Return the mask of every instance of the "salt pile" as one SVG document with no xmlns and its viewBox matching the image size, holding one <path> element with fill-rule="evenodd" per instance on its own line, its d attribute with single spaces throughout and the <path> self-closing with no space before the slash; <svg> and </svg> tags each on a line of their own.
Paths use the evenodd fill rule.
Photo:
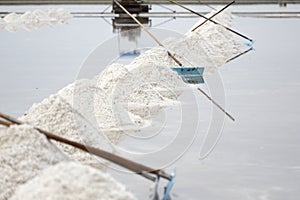
<svg viewBox="0 0 300 200">
<path fill-rule="evenodd" d="M 31 127 L 27 125 L 23 125 L 19 126 L 12 126 L 8 128 L 6 127 L 0 126 L 0 164 L 1 162 L 0 169 L 1 178 L 0 181 L 0 199 L 7 199 L 13 194 L 15 190 L 19 185 L 23 184 L 34 177 L 38 174 L 44 169 L 59 162 L 68 160 L 68 158 L 59 151 L 56 146 L 50 143 L 46 138 Z"/>
<path fill-rule="evenodd" d="M 62 162 L 45 170 L 40 175 L 18 188 L 15 194 L 11 199 L 16 200 L 31 199 L 29 200 L 52 199 L 65 199 L 84 200 L 88 199 L 107 200 L 135 200 L 136 198 L 126 190 L 124 186 L 118 183 L 109 175 L 90 167 L 71 162 Z"/>
<path fill-rule="evenodd" d="M 67 138 L 109 151 L 114 151 L 110 144 L 117 144 L 123 135 L 124 126 L 131 126 L 132 129 L 136 128 L 139 129 L 144 125 L 148 125 L 146 115 L 155 110 L 162 108 L 173 103 L 172 98 L 176 98 L 174 91 L 183 84 L 180 78 L 173 72 L 169 68 L 156 66 L 148 64 L 143 64 L 137 69 L 131 70 L 131 74 L 123 65 L 113 65 L 98 76 L 90 80 L 79 80 L 69 85 L 40 103 L 33 105 L 26 114 L 19 119 L 28 122 L 36 126 Z M 103 162 L 101 163 L 95 158 L 69 146 L 58 144 L 59 147 L 72 158 L 85 164 L 91 165 L 98 168 L 103 168 Z M 151 85 L 152 88 L 146 91 L 140 86 L 144 83 L 149 81 L 156 84 Z M 122 106 L 127 103 L 131 105 L 139 103 L 139 108 Z M 144 102 L 151 96 L 151 104 Z M 91 124 L 97 124 L 98 127 L 93 128 Z M 122 105 L 121 110 L 115 105 Z M 168 90 L 162 91 L 163 87 L 168 88 Z M 161 93 L 156 92 L 160 89 Z M 92 123 L 86 123 L 87 120 Z M 153 90 L 154 86 L 157 89 Z"/>
<path fill-rule="evenodd" d="M 99 137 L 103 135 L 98 134 L 98 138 L 94 138 L 94 134 L 97 134 L 97 130 L 93 129 L 92 125 L 87 123 L 78 113 L 72 106 L 73 102 L 71 101 L 73 93 L 75 83 L 71 84 L 59 92 L 59 94 L 50 95 L 48 98 L 44 99 L 41 103 L 35 104 L 30 108 L 27 115 L 21 117 L 21 120 L 26 121 L 33 124 L 38 127 L 43 129 L 54 133 L 63 137 L 82 143 L 89 143 L 89 145 L 111 151 L 110 147 L 105 143 L 105 139 L 99 138 Z M 98 158 L 95 157 L 70 146 L 59 143 L 55 143 L 62 151 L 66 153 L 74 159 L 80 162 L 102 169 L 103 165 Z M 82 88 L 81 93 L 90 92 L 92 93 L 95 90 L 89 86 L 90 80 L 82 80 L 77 82 L 76 83 L 77 89 Z M 86 101 L 90 101 L 88 97 Z"/>
<path fill-rule="evenodd" d="M 40 28 L 44 26 L 52 26 L 56 24 L 64 24 L 67 20 L 71 18 L 72 16 L 69 12 L 62 8 L 58 8 L 60 9 L 52 9 L 46 10 L 44 11 L 39 9 L 32 11 L 28 11 L 23 14 L 19 14 L 13 13 L 7 14 L 4 18 L 0 18 L 0 29 L 3 28 L 11 32 L 14 32 L 21 28 L 22 28 L 28 31 Z"/>
<path fill-rule="evenodd" d="M 139 122 L 135 123 L 135 125 L 143 125 L 144 121 L 150 113 L 154 114 L 156 110 L 174 104 L 177 97 L 181 92 L 180 89 L 185 86 L 181 79 L 177 75 L 177 74 L 170 69 L 164 66 L 157 65 L 154 63 L 146 61 L 144 62 L 135 62 L 134 64 L 126 65 L 114 65 L 110 66 L 102 73 L 94 78 L 96 81 L 96 86 L 104 92 L 111 105 L 115 106 L 111 108 L 115 113 L 114 120 L 122 120 L 115 114 L 122 112 L 122 110 L 118 110 L 117 105 L 129 112 L 132 117 L 140 118 Z M 95 101 L 96 106 L 95 111 L 97 115 L 101 117 L 102 111 L 107 105 L 96 104 L 98 100 L 96 97 Z M 126 123 L 130 123 L 130 119 L 122 122 L 118 121 L 115 125 L 104 128 L 116 128 L 116 124 L 118 126 L 126 125 Z M 108 120 L 99 118 L 98 122 L 102 124 Z M 124 116 L 122 118 L 124 121 Z"/>
<path fill-rule="evenodd" d="M 91 79 L 79 80 L 62 89 L 57 93 L 39 103 L 33 105 L 21 119 L 41 128 L 65 137 L 97 147 L 111 151 L 115 151 L 109 144 L 117 144 L 124 136 L 124 132 L 130 131 L 135 132 L 143 128 L 151 125 L 150 117 L 165 107 L 179 103 L 177 99 L 184 87 L 188 86 L 169 68 L 177 65 L 167 54 L 166 49 L 159 47 L 155 47 L 136 58 L 128 65 L 114 64 L 106 68 L 103 72 Z M 212 73 L 228 59 L 240 51 L 240 44 L 230 32 L 224 28 L 208 22 L 197 31 L 188 33 L 181 39 L 170 39 L 164 42 L 168 49 L 185 65 L 189 66 L 193 65 L 200 66 L 204 66 L 206 73 Z M 101 168 L 103 164 L 98 165 L 99 161 L 73 148 L 59 145 L 63 151 L 73 158 L 87 164 Z M 215 20 L 223 24 L 230 24 L 232 19 L 230 12 L 222 12 Z M 91 124 L 96 125 L 91 130 Z M 86 125 L 86 121 L 92 122 Z"/>
<path fill-rule="evenodd" d="M 163 42 L 169 51 L 175 54 L 176 57 L 186 66 L 200 66 L 205 67 L 204 73 L 213 73 L 229 59 L 235 55 L 241 53 L 241 43 L 234 35 L 223 27 L 220 26 L 208 21 L 202 26 L 194 32 L 188 31 L 182 39 L 170 39 Z M 176 63 L 169 57 L 168 57 L 165 49 L 161 47 L 155 47 L 135 59 L 132 63 L 152 62 L 160 66 L 170 66 L 168 67 L 176 66 Z M 221 24 L 229 26 L 232 24 L 232 13 L 224 11 L 213 18 L 213 19 Z M 200 19 L 196 25 L 203 23 L 203 19 Z M 208 17 L 218 11 L 214 11 L 207 16 Z"/>
</svg>

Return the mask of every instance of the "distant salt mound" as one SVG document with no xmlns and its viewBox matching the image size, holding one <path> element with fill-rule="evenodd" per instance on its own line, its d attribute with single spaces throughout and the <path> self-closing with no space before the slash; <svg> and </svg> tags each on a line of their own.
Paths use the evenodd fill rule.
<svg viewBox="0 0 300 200">
<path fill-rule="evenodd" d="M 6 22 L 4 21 L 5 20 L 0 17 L 0 29 L 2 29 L 6 26 Z"/>
<path fill-rule="evenodd" d="M 28 199 L 32 200 L 49 199 L 64 199 L 85 200 L 89 199 L 106 200 L 134 200 L 136 199 L 130 192 L 126 191 L 125 187 L 117 182 L 108 174 L 102 172 L 90 167 L 71 162 L 62 162 L 45 170 L 38 176 L 18 188 L 15 194 L 10 200 L 19 200 Z"/>
<path fill-rule="evenodd" d="M 25 183 L 34 177 L 42 171 L 50 166 L 58 163 L 59 162 L 68 160 L 66 156 L 61 153 L 57 148 L 47 140 L 47 138 L 31 127 L 27 125 L 21 125 L 19 126 L 15 125 L 8 128 L 6 127 L 0 126 L 0 172 L 1 176 L 0 181 L 0 199 L 8 199 L 13 193 L 18 186 Z"/>
<path fill-rule="evenodd" d="M 66 10 L 62 8 L 57 8 L 59 9 L 55 9 L 43 10 L 37 9 L 33 11 L 27 11 L 23 14 L 10 13 L 6 15 L 3 19 L 1 17 L 0 20 L 0 29 L 6 29 L 7 31 L 14 32 L 22 28 L 28 31 L 33 30 L 31 29 L 36 29 L 47 26 L 52 26 L 56 24 L 63 24 L 73 16 Z"/>
<path fill-rule="evenodd" d="M 232 33 L 225 28 L 208 21 L 202 26 L 193 32 L 189 31 L 182 38 L 170 39 L 163 42 L 167 49 L 174 54 L 177 59 L 185 66 L 197 66 L 205 68 L 204 74 L 214 73 L 219 67 L 225 64 L 227 60 L 240 53 L 242 44 L 240 40 Z M 164 66 L 171 67 L 178 66 L 168 55 L 165 48 L 159 47 L 155 47 L 136 58 L 133 62 L 135 64 L 139 64 L 145 62 L 152 62 L 159 66 Z M 232 23 L 232 13 L 224 11 L 212 19 L 226 26 L 230 26 Z M 201 23 L 205 20 L 201 19 L 194 25 L 196 26 Z M 208 17 L 218 11 L 215 11 L 206 16 Z"/>
</svg>

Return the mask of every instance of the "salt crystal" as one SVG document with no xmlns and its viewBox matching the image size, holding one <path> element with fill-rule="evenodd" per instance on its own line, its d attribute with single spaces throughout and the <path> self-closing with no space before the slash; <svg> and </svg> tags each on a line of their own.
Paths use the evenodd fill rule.
<svg viewBox="0 0 300 200">
<path fill-rule="evenodd" d="M 62 152 L 58 150 L 56 146 L 50 143 L 45 136 L 41 135 L 38 131 L 27 125 L 21 125 L 19 126 L 15 125 L 8 128 L 6 127 L 0 126 L 0 164 L 1 162 L 0 169 L 1 178 L 0 181 L 0 199 L 6 199 L 12 195 L 17 186 L 23 184 L 34 177 L 38 174 L 44 169 L 59 162 L 69 160 Z"/>
<path fill-rule="evenodd" d="M 137 200 L 130 192 L 128 192 L 124 186 L 114 180 L 110 175 L 90 167 L 71 162 L 62 162 L 45 170 L 38 176 L 18 188 L 15 194 L 10 200 L 19 200 L 28 199 L 32 200 L 49 199 L 82 199 L 125 200 Z"/>
</svg>

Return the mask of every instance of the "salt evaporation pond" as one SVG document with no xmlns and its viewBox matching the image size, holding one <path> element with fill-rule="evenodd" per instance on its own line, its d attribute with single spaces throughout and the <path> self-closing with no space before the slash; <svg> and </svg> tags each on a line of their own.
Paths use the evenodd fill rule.
<svg viewBox="0 0 300 200">
<path fill-rule="evenodd" d="M 297 40 L 300 30 L 298 19 L 262 19 L 238 18 L 233 21 L 237 29 L 256 39 L 255 51 L 248 54 L 231 63 L 221 67 L 219 71 L 223 78 L 226 95 L 226 107 L 237 118 L 237 122 L 233 123 L 226 121 L 221 141 L 212 154 L 204 161 L 198 161 L 200 141 L 206 130 L 200 129 L 199 138 L 183 158 L 178 160 L 175 165 L 177 169 L 177 178 L 174 190 L 175 199 L 269 199 L 296 199 L 299 194 L 300 162 L 298 155 L 300 150 L 299 128 L 297 124 L 299 112 L 299 71 L 297 65 L 300 61 L 297 55 Z M 0 31 L 2 45 L 0 49 L 2 70 L 1 77 L 1 110 L 14 116 L 19 116 L 29 108 L 33 102 L 39 102 L 50 94 L 54 93 L 75 79 L 83 61 L 92 49 L 98 44 L 111 37 L 111 27 L 100 19 L 71 19 L 66 26 L 60 26 L 50 29 L 46 28 L 30 32 L 21 31 L 12 34 L 5 31 Z M 124 183 L 138 198 L 143 199 L 149 195 L 149 182 L 135 176 L 115 172 L 111 170 L 116 179 Z M 159 27 L 173 29 L 184 34 L 198 19 L 177 19 Z M 200 116 L 203 126 L 209 123 L 210 107 L 205 98 L 198 98 L 201 112 Z M 165 19 L 154 19 L 153 23 L 162 21 Z M 242 9 L 235 6 L 233 9 Z M 97 7 L 100 11 L 103 7 Z M 289 9 L 299 8 L 296 6 Z"/>
</svg>

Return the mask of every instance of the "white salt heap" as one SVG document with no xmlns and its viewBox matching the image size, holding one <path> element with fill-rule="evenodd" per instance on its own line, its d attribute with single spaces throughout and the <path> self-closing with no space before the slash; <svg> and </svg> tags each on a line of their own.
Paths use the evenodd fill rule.
<svg viewBox="0 0 300 200">
<path fill-rule="evenodd" d="M 70 98 L 65 100 L 62 98 L 70 93 L 73 93 L 75 83 L 68 86 L 59 92 L 59 94 L 50 95 L 50 97 L 44 99 L 41 103 L 35 104 L 30 108 L 27 115 L 21 118 L 22 121 L 26 121 L 33 124 L 38 127 L 56 134 L 69 139 L 82 143 L 87 143 L 95 147 L 100 147 L 108 151 L 112 150 L 109 147 L 101 137 L 102 135 L 98 133 L 98 138 L 93 138 L 94 134 L 97 133 L 90 124 L 87 124 L 76 111 L 72 106 L 73 103 Z M 96 158 L 93 156 L 73 147 L 59 143 L 55 143 L 59 148 L 78 161 L 99 168 L 103 168 L 103 164 L 99 162 L 99 158 Z M 76 83 L 76 89 L 82 88 L 81 94 L 85 92 L 93 93 L 94 89 L 90 87 L 89 88 L 90 80 L 82 80 L 77 82 Z M 85 103 L 91 101 L 88 97 Z M 72 94 L 71 95 L 66 97 L 72 97 Z"/>
<path fill-rule="evenodd" d="M 3 18 L 3 19 L 5 23 L 5 29 L 11 32 L 14 32 L 18 30 L 22 25 L 20 18 L 21 17 L 17 14 L 15 13 L 11 13 L 7 15 Z"/>
<path fill-rule="evenodd" d="M 122 65 L 113 65 L 98 76 L 90 80 L 80 80 L 73 83 L 64 88 L 57 93 L 44 100 L 40 103 L 34 104 L 20 120 L 28 122 L 38 127 L 70 139 L 109 151 L 113 151 L 109 143 L 117 144 L 123 135 L 123 126 L 129 126 L 139 128 L 147 123 L 147 119 L 142 118 L 147 114 L 154 109 L 160 109 L 175 102 L 171 99 L 176 97 L 173 92 L 183 84 L 180 78 L 172 71 L 168 68 L 151 65 L 147 63 L 134 68 L 131 70 Z M 99 168 L 103 167 L 98 158 L 96 159 L 89 155 L 66 145 L 57 144 L 61 149 L 77 161 Z M 157 84 L 151 85 L 152 89 L 147 92 L 143 90 L 142 83 L 149 82 Z M 139 103 L 139 108 L 126 106 L 131 105 Z M 151 104 L 145 102 L 152 94 Z M 91 124 L 99 125 L 95 129 L 91 129 Z M 84 119 L 95 123 L 86 124 Z M 116 105 L 121 105 L 121 111 Z M 165 86 L 169 90 L 162 90 Z M 160 89 L 161 93 L 156 92 Z M 128 102 L 127 105 L 122 104 Z M 104 139 L 106 135 L 108 139 Z M 100 133 L 104 133 L 104 136 Z"/>
<path fill-rule="evenodd" d="M 136 198 L 126 190 L 124 186 L 118 183 L 109 175 L 90 167 L 71 162 L 62 162 L 43 171 L 43 173 L 28 182 L 17 189 L 17 191 L 11 200 L 19 200 L 28 199 L 32 200 L 49 199 L 60 200 L 58 199 L 86 200 L 90 199 L 105 200 L 135 200 Z"/>
<path fill-rule="evenodd" d="M 42 10 L 38 9 L 33 11 L 27 11 L 23 14 L 10 13 L 6 15 L 3 19 L 1 17 L 0 20 L 0 29 L 4 28 L 10 32 L 14 32 L 21 28 L 22 28 L 28 31 L 40 28 L 44 26 L 52 26 L 56 24 L 64 24 L 67 20 L 71 18 L 72 16 L 69 12 L 62 8 L 61 8 L 56 9 Z"/>
<path fill-rule="evenodd" d="M 177 97 L 181 92 L 180 90 L 185 85 L 177 74 L 168 68 L 154 64 L 145 60 L 145 62 L 131 64 L 123 66 L 121 65 L 113 65 L 109 67 L 102 73 L 98 76 L 95 77 L 97 89 L 98 88 L 106 94 L 107 101 L 110 105 L 103 105 L 96 102 L 100 102 L 96 93 L 95 104 L 95 114 L 100 118 L 97 118 L 101 128 L 115 128 L 118 126 L 126 125 L 126 123 L 131 123 L 130 119 L 124 120 L 124 116 L 118 118 L 118 113 L 122 112 L 131 113 L 127 116 L 137 117 L 135 118 L 141 120 L 133 124 L 140 127 L 144 122 L 149 113 L 155 113 L 155 110 L 174 104 Z M 102 111 L 109 106 L 111 106 L 114 115 L 112 116 L 114 120 L 117 120 L 116 124 L 104 127 L 107 121 Z M 122 110 L 118 109 L 120 106 Z M 122 122 L 118 120 L 123 120 Z"/>
<path fill-rule="evenodd" d="M 1 176 L 0 181 L 0 199 L 6 199 L 10 197 L 18 186 L 22 184 L 31 179 L 38 174 L 44 169 L 59 162 L 68 160 L 68 158 L 64 155 L 52 144 L 42 135 L 31 127 L 27 125 L 23 125 L 19 126 L 12 126 L 9 128 L 0 126 L 0 164 L 0 172 Z"/>
<path fill-rule="evenodd" d="M 170 39 L 164 42 L 163 43 L 171 53 L 175 54 L 175 57 L 186 66 L 200 66 L 205 67 L 205 73 L 213 73 L 229 59 L 235 55 L 239 54 L 241 45 L 235 36 L 225 28 L 208 21 L 198 29 L 193 32 L 190 31 L 186 33 L 184 37 L 180 39 Z M 170 66 L 168 67 L 176 66 L 176 64 L 167 54 L 165 49 L 161 47 L 155 47 L 135 59 L 133 63 L 151 62 L 161 66 Z M 223 11 L 222 13 L 214 17 L 213 19 L 223 25 L 231 25 L 232 21 L 232 16 L 230 12 Z M 200 19 L 197 25 L 202 23 L 204 19 Z"/>
<path fill-rule="evenodd" d="M 26 121 L 36 126 L 67 138 L 81 142 L 110 151 L 115 151 L 108 143 L 117 144 L 124 135 L 124 132 L 134 132 L 143 128 L 151 125 L 151 116 L 159 112 L 162 108 L 179 103 L 176 98 L 181 94 L 181 90 L 186 86 L 178 75 L 169 68 L 177 65 L 167 54 L 166 49 L 160 47 L 156 47 L 135 58 L 132 63 L 128 65 L 114 64 L 108 67 L 100 74 L 89 80 L 79 80 L 62 89 L 56 94 L 52 95 L 38 104 L 34 104 L 28 111 L 26 116 L 21 117 L 21 120 Z M 239 52 L 239 44 L 230 32 L 224 28 L 209 22 L 208 22 L 197 31 L 188 33 L 181 39 L 171 39 L 164 42 L 167 47 L 184 65 L 191 66 L 204 66 L 206 73 L 213 72 L 235 54 Z M 63 151 L 76 160 L 99 168 L 104 167 L 97 160 L 71 147 L 59 145 Z M 221 23 L 227 25 L 231 23 L 231 14 L 228 12 L 223 12 L 214 19 Z M 92 123 L 87 124 L 84 118 Z M 83 116 L 78 116 L 79 112 Z"/>
</svg>

